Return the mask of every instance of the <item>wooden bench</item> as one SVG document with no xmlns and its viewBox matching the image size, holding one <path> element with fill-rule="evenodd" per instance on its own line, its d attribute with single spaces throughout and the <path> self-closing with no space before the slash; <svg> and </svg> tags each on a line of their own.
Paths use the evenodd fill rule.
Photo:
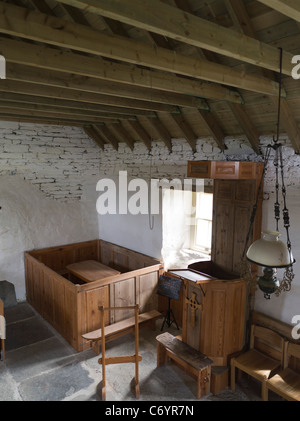
<svg viewBox="0 0 300 421">
<path fill-rule="evenodd" d="M 163 365 L 166 361 L 166 356 L 173 360 L 188 373 L 188 374 L 197 379 L 197 397 L 198 399 L 210 392 L 211 366 L 214 362 L 203 354 L 175 337 L 166 331 L 165 333 L 161 334 L 156 337 L 157 343 L 157 366 Z"/>
<path fill-rule="evenodd" d="M 119 322 L 114 323 L 105 327 L 105 340 L 107 341 L 111 340 L 128 333 L 134 331 L 135 325 L 135 317 L 131 317 L 126 319 Z M 83 334 L 82 337 L 84 340 L 92 342 L 90 343 L 94 351 L 98 354 L 100 353 L 100 348 L 102 336 L 102 330 L 101 328 L 94 331 Z M 150 324 L 154 330 L 156 319 L 161 318 L 162 314 L 156 310 L 151 310 L 151 311 L 139 314 L 138 323 L 139 321 L 139 326 L 143 326 L 147 324 Z"/>
</svg>

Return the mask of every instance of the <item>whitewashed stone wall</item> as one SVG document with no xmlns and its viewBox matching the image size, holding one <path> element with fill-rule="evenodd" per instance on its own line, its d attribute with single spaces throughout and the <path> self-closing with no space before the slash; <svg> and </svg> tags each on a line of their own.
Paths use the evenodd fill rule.
<svg viewBox="0 0 300 421">
<path fill-rule="evenodd" d="M 83 180 L 98 174 L 101 150 L 85 133 L 82 129 L 74 127 L 47 126 L 1 121 L 0 126 L 0 175 L 19 175 L 34 185 L 48 197 L 65 201 L 78 200 L 82 197 Z"/>
</svg>

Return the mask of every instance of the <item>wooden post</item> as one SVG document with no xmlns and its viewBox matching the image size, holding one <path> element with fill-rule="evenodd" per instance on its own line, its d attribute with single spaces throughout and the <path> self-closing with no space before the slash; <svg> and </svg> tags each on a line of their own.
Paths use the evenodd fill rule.
<svg viewBox="0 0 300 421">
<path fill-rule="evenodd" d="M 135 388 L 136 398 L 140 398 L 139 379 L 139 330 L 139 305 L 136 305 L 135 312 Z"/>
<path fill-rule="evenodd" d="M 105 362 L 105 324 L 104 311 L 104 307 L 102 306 L 99 308 L 101 312 L 101 319 L 102 339 L 102 400 L 106 400 L 106 381 Z"/>
</svg>

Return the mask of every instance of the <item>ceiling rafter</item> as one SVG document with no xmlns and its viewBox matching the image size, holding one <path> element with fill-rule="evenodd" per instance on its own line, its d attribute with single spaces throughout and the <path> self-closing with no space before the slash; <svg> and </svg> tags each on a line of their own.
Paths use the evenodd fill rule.
<svg viewBox="0 0 300 421">
<path fill-rule="evenodd" d="M 299 87 L 291 77 L 290 71 L 294 66 L 290 59 L 299 52 L 300 25 L 297 20 L 297 5 L 287 0 L 262 0 L 258 2 L 242 0 L 61 0 L 0 0 L 0 52 L 7 60 L 7 78 L 0 83 L 0 120 L 46 122 L 82 126 L 101 149 L 109 143 L 118 151 L 119 142 L 124 142 L 132 150 L 135 142 L 141 141 L 150 151 L 154 138 L 162 140 L 171 152 L 173 139 L 184 137 L 192 150 L 196 151 L 196 141 L 203 136 L 212 135 L 221 150 L 225 150 L 224 137 L 245 134 L 255 152 L 260 153 L 259 136 L 274 133 L 278 102 L 279 80 L 275 72 L 279 70 L 279 47 L 283 48 L 283 73 L 290 78 L 284 77 L 281 104 L 282 129 L 288 134 L 296 153 L 300 153 L 300 94 Z M 286 9 L 278 11 L 274 3 Z M 295 14 L 289 15 L 291 5 Z"/>
<path fill-rule="evenodd" d="M 285 98 L 281 98 L 281 117 L 286 131 L 291 141 L 296 153 L 299 154 L 300 152 L 300 129 L 298 125 L 287 101 Z M 245 33 L 245 34 L 255 38 L 256 34 L 251 23 L 249 16 L 245 7 L 240 1 L 236 0 L 226 0 L 226 4 L 231 14 L 233 14 L 236 22 L 238 23 L 239 29 Z M 264 69 L 261 69 L 262 73 L 266 76 L 272 79 L 276 80 L 276 75 L 268 70 Z M 278 103 L 278 97 L 272 97 L 273 104 L 277 107 Z M 236 115 L 238 119 L 242 117 Z M 232 108 L 235 109 L 234 105 Z"/>
<path fill-rule="evenodd" d="M 58 0 L 59 2 L 71 5 L 80 9 L 111 18 L 150 31 L 202 48 L 239 60 L 275 71 L 279 71 L 280 55 L 279 51 L 272 46 L 242 34 L 237 38 L 235 31 L 198 17 L 192 14 L 184 12 L 175 7 L 165 4 L 158 0 L 63 0 Z M 284 74 L 291 75 L 292 68 L 291 59 L 293 55 L 285 51 L 283 53 L 283 64 L 282 69 Z"/>
<path fill-rule="evenodd" d="M 300 5 L 298 1 L 296 0 L 257 0 L 260 2 L 267 6 L 268 6 L 273 9 L 276 10 L 284 15 L 288 16 L 288 17 L 297 21 L 300 22 Z"/>
<path fill-rule="evenodd" d="M 198 90 L 193 94 L 213 99 L 218 86 L 223 91 L 224 99 L 242 102 L 242 98 L 231 87 L 237 87 L 271 95 L 275 95 L 278 90 L 278 84 L 265 78 L 232 69 L 226 66 L 177 54 L 172 51 L 158 47 L 152 47 L 131 39 L 103 33 L 90 28 L 84 25 L 73 24 L 58 18 L 47 17 L 39 12 L 31 12 L 23 13 L 26 9 L 0 2 L 0 32 L 61 47 L 110 58 L 150 67 L 156 69 L 191 77 L 195 80 L 187 79 L 186 84 L 190 81 L 190 90 Z M 226 88 L 220 87 L 217 83 L 230 86 Z M 202 79 L 198 83 L 196 79 Z"/>
</svg>

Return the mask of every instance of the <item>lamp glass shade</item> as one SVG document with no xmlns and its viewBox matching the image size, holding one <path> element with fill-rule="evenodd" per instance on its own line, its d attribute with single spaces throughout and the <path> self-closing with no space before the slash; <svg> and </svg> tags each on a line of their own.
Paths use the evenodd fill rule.
<svg viewBox="0 0 300 421">
<path fill-rule="evenodd" d="M 279 240 L 280 233 L 277 231 L 263 231 L 261 239 L 255 241 L 249 248 L 246 255 L 247 259 L 251 262 L 258 265 L 266 267 L 278 268 L 282 268 L 290 266 L 293 264 L 293 258 L 291 254 L 288 249 L 286 244 Z"/>
</svg>

